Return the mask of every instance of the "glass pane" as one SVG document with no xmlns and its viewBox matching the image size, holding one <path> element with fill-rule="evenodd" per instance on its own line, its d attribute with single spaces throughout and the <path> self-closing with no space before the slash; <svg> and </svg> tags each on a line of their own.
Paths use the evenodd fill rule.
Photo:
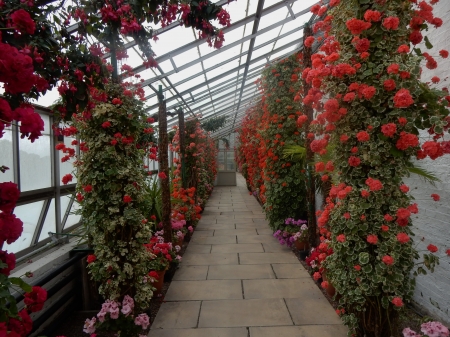
<svg viewBox="0 0 450 337">
<path fill-rule="evenodd" d="M 227 151 L 226 153 L 227 157 L 227 161 L 226 159 L 227 165 L 227 170 L 229 171 L 233 171 L 235 170 L 234 153 L 235 152 Z"/>
<path fill-rule="evenodd" d="M 81 216 L 81 215 L 74 214 L 80 207 L 80 205 L 75 201 L 72 206 L 70 213 L 67 219 L 66 223 L 64 227 L 65 229 L 75 225 L 80 222 Z"/>
<path fill-rule="evenodd" d="M 17 206 L 14 211 L 15 215 L 23 222 L 23 231 L 21 235 L 18 240 L 9 245 L 5 243 L 4 249 L 9 251 L 15 253 L 29 247 L 31 243 L 37 224 L 42 208 L 44 201 L 40 201 L 38 202 Z"/>
<path fill-rule="evenodd" d="M 5 173 L 0 173 L 0 182 L 6 182 L 13 181 L 14 177 L 13 170 L 14 170 L 13 159 L 12 135 L 11 127 L 5 129 L 3 136 L 0 140 L 0 166 L 5 166 L 9 168 Z"/>
<path fill-rule="evenodd" d="M 39 237 L 38 242 L 43 240 L 49 237 L 48 232 L 56 232 L 55 211 L 55 201 L 56 200 L 52 199 L 50 205 L 50 206 L 45 219 L 44 224 Z"/>
<path fill-rule="evenodd" d="M 218 170 L 225 170 L 224 154 L 225 153 L 221 151 L 219 152 L 218 153 Z"/>
<path fill-rule="evenodd" d="M 64 162 L 61 162 L 61 159 L 67 154 L 60 152 L 59 151 L 60 161 L 60 176 L 61 178 L 65 175 L 73 172 L 73 162 L 75 161 L 75 157 L 72 157 L 68 160 Z M 66 147 L 72 148 L 76 150 L 78 148 L 78 144 L 77 146 L 72 145 L 72 142 L 77 139 L 70 137 L 64 137 L 64 143 Z M 71 180 L 70 184 L 76 183 L 77 181 L 76 177 L 74 176 L 72 182 Z M 64 212 L 64 210 L 61 211 Z"/>
<path fill-rule="evenodd" d="M 41 115 L 44 122 L 44 129 L 43 136 L 41 136 L 32 143 L 27 138 L 19 139 L 20 172 L 21 191 L 28 191 L 42 188 L 51 187 L 52 183 L 51 178 L 51 160 L 50 137 L 50 128 L 49 117 Z"/>
</svg>

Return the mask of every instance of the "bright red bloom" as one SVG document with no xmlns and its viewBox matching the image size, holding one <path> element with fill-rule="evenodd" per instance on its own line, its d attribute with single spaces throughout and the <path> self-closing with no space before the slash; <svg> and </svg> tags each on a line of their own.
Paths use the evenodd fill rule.
<svg viewBox="0 0 450 337">
<path fill-rule="evenodd" d="M 13 214 L 8 213 L 4 212 L 0 212 L 0 241 L 5 241 L 9 244 L 13 243 L 19 238 L 22 233 L 23 229 L 23 222 L 19 219 Z"/>
<path fill-rule="evenodd" d="M 381 228 L 382 231 L 385 232 L 389 231 L 389 226 L 385 225 L 382 225 Z"/>
<path fill-rule="evenodd" d="M 348 93 L 343 97 L 343 101 L 347 102 L 351 102 L 355 99 L 356 95 L 354 92 L 350 92 Z"/>
<path fill-rule="evenodd" d="M 323 172 L 325 169 L 325 164 L 323 162 L 319 162 L 315 164 L 315 171 L 318 172 Z"/>
<path fill-rule="evenodd" d="M 163 172 L 159 172 L 158 175 L 159 178 L 162 179 L 166 179 L 167 177 L 167 175 Z"/>
<path fill-rule="evenodd" d="M 392 79 L 389 79 L 384 81 L 383 86 L 386 91 L 391 91 L 395 90 L 396 86 L 396 82 Z"/>
<path fill-rule="evenodd" d="M 440 200 L 440 196 L 437 194 L 431 194 L 431 198 L 432 197 L 434 201 L 439 201 Z"/>
<path fill-rule="evenodd" d="M 356 49 L 359 53 L 367 52 L 369 50 L 370 46 L 370 41 L 366 38 L 361 39 L 357 38 L 355 38 L 353 43 Z"/>
<path fill-rule="evenodd" d="M 440 78 L 436 76 L 435 76 L 431 78 L 431 82 L 434 83 L 439 83 L 440 82 Z"/>
<path fill-rule="evenodd" d="M 417 136 L 413 134 L 407 133 L 403 131 L 403 132 L 400 133 L 400 137 L 396 143 L 396 147 L 401 150 L 405 150 L 410 147 L 415 147 L 419 145 L 419 140 Z"/>
<path fill-rule="evenodd" d="M 358 140 L 358 141 L 363 142 L 365 142 L 369 140 L 370 138 L 370 134 L 365 131 L 361 131 L 359 132 L 358 132 L 356 136 Z"/>
<path fill-rule="evenodd" d="M 389 137 L 393 137 L 395 134 L 397 130 L 396 128 L 396 124 L 394 123 L 387 123 L 389 124 L 382 125 L 381 130 L 384 135 L 384 136 Z"/>
<path fill-rule="evenodd" d="M 354 268 L 356 271 L 360 271 L 361 270 L 361 266 L 359 265 L 355 265 Z"/>
<path fill-rule="evenodd" d="M 29 56 L 19 52 L 15 47 L 0 42 L 0 82 L 5 82 L 5 92 L 13 94 L 24 93 L 29 92 L 35 83 L 33 60 Z"/>
<path fill-rule="evenodd" d="M 444 154 L 443 147 L 442 149 L 441 144 L 434 141 L 426 141 L 422 146 L 422 148 L 425 154 L 429 156 L 432 160 L 434 160 Z"/>
<path fill-rule="evenodd" d="M 412 44 L 416 45 L 420 43 L 423 39 L 423 37 L 419 30 L 415 30 L 410 34 L 409 38 Z"/>
<path fill-rule="evenodd" d="M 398 74 L 400 68 L 399 65 L 394 63 L 387 67 L 387 73 L 390 74 Z"/>
<path fill-rule="evenodd" d="M 95 260 L 96 262 L 96 256 L 93 254 L 91 254 L 87 256 L 87 263 L 89 264 L 94 262 Z"/>
<path fill-rule="evenodd" d="M 399 46 L 399 47 L 397 51 L 399 53 L 409 53 L 410 51 L 410 47 L 407 45 L 403 45 Z"/>
<path fill-rule="evenodd" d="M 341 135 L 340 137 L 340 141 L 344 143 L 347 141 L 348 141 L 349 137 L 348 136 L 344 134 L 345 135 Z"/>
<path fill-rule="evenodd" d="M 117 105 L 121 105 L 122 103 L 122 101 L 118 98 L 114 98 L 111 102 L 113 103 L 111 104 Z"/>
<path fill-rule="evenodd" d="M 380 180 L 375 179 L 368 177 L 365 182 L 369 187 L 371 191 L 377 191 L 382 189 L 383 187 L 383 185 Z"/>
<path fill-rule="evenodd" d="M 65 185 L 72 181 L 73 179 L 73 178 L 72 174 L 67 174 L 63 176 L 62 181 L 64 185 Z"/>
<path fill-rule="evenodd" d="M 408 209 L 411 213 L 416 214 L 418 213 L 418 208 L 416 203 L 410 205 L 409 204 Z"/>
<path fill-rule="evenodd" d="M 24 302 L 27 307 L 27 309 L 33 312 L 41 311 L 47 298 L 47 291 L 44 289 L 38 286 L 33 286 L 31 292 L 27 293 L 25 293 L 24 297 Z"/>
<path fill-rule="evenodd" d="M 407 185 L 403 184 L 399 187 L 400 189 L 403 193 L 407 193 L 409 191 L 409 187 Z"/>
<path fill-rule="evenodd" d="M 5 275 L 8 276 L 10 275 L 10 271 L 14 269 L 15 267 L 16 261 L 15 254 L 6 252 L 7 251 L 0 250 L 0 261 L 6 264 L 8 266 L 4 267 L 6 268 L 0 269 L 0 273 Z"/>
<path fill-rule="evenodd" d="M 83 187 L 83 190 L 86 192 L 91 192 L 92 190 L 92 186 L 91 185 L 87 185 Z"/>
<path fill-rule="evenodd" d="M 368 243 L 373 244 L 374 244 L 374 245 L 378 243 L 378 237 L 375 235 L 368 235 L 366 240 L 367 240 Z"/>
<path fill-rule="evenodd" d="M 325 289 L 329 287 L 329 282 L 328 281 L 324 281 L 321 283 L 321 287 Z"/>
<path fill-rule="evenodd" d="M 385 263 L 387 265 L 392 265 L 394 262 L 394 258 L 390 257 L 392 256 L 386 255 L 384 257 L 383 255 L 382 262 Z"/>
<path fill-rule="evenodd" d="M 407 119 L 403 117 L 399 117 L 398 120 L 399 124 L 403 126 L 405 126 L 407 123 Z"/>
<path fill-rule="evenodd" d="M 42 119 L 39 114 L 35 112 L 33 106 L 23 105 L 18 108 L 14 110 L 14 119 L 15 119 L 21 122 L 20 126 L 21 138 L 27 137 L 33 142 L 42 135 L 41 132 L 44 131 L 44 123 Z"/>
<path fill-rule="evenodd" d="M 366 190 L 362 190 L 361 192 L 361 196 L 364 198 L 367 198 L 370 194 L 370 192 Z"/>
<path fill-rule="evenodd" d="M 123 202 L 128 203 L 132 202 L 132 199 L 129 195 L 125 195 L 123 198 Z"/>
<path fill-rule="evenodd" d="M 402 233 L 398 233 L 396 237 L 398 242 L 402 243 L 403 244 L 404 244 L 410 241 L 410 236 L 409 238 L 408 234 L 401 232 Z"/>
<path fill-rule="evenodd" d="M 153 278 L 157 280 L 159 279 L 159 274 L 155 271 L 150 271 L 148 275 Z"/>
<path fill-rule="evenodd" d="M 446 50 L 440 50 L 439 53 L 442 58 L 447 58 L 449 56 L 449 52 Z"/>
<path fill-rule="evenodd" d="M 361 162 L 360 158 L 354 156 L 350 156 L 348 160 L 349 165 L 353 167 L 357 167 L 359 166 Z"/>
<path fill-rule="evenodd" d="M 13 26 L 17 29 L 16 30 L 22 33 L 29 34 L 31 35 L 34 34 L 36 27 L 35 23 L 28 12 L 22 9 L 19 9 L 11 14 L 10 17 L 12 21 Z"/>
<path fill-rule="evenodd" d="M 10 317 L 8 326 L 11 331 L 7 336 L 9 337 L 13 337 L 28 336 L 28 335 L 31 331 L 32 330 L 33 322 L 25 308 L 18 313 L 19 318 L 14 318 Z M 7 335 L 2 335 L 0 332 L 0 336 L 5 336 Z"/>
<path fill-rule="evenodd" d="M 377 22 L 381 20 L 381 13 L 378 11 L 367 10 L 364 15 L 364 19 L 369 22 Z"/>
<path fill-rule="evenodd" d="M 332 161 L 328 161 L 326 165 L 325 164 L 325 169 L 330 172 L 334 171 L 334 166 Z"/>
<path fill-rule="evenodd" d="M 368 86 L 362 90 L 362 95 L 363 95 L 365 99 L 369 100 L 374 96 L 376 92 L 376 88 L 372 86 Z"/>
<path fill-rule="evenodd" d="M 402 307 L 404 304 L 401 298 L 397 297 L 394 297 L 391 302 L 397 307 Z"/>
<path fill-rule="evenodd" d="M 329 99 L 324 105 L 324 109 L 329 113 L 333 113 L 338 111 L 339 107 L 339 104 L 337 100 L 335 99 Z"/>
<path fill-rule="evenodd" d="M 397 218 L 402 219 L 406 219 L 410 217 L 411 213 L 408 209 L 404 208 L 399 208 L 396 214 Z"/>
<path fill-rule="evenodd" d="M 336 239 L 337 241 L 342 243 L 346 241 L 346 238 L 344 234 L 341 234 L 337 236 Z"/>
<path fill-rule="evenodd" d="M 109 128 L 111 125 L 112 124 L 108 121 L 105 122 L 101 124 L 102 128 Z"/>
<path fill-rule="evenodd" d="M 394 219 L 391 215 L 387 214 L 385 216 L 384 214 L 384 219 L 389 222 L 393 220 Z"/>
<path fill-rule="evenodd" d="M 386 29 L 391 30 L 397 30 L 399 25 L 399 18 L 397 17 L 388 17 L 384 19 L 382 24 Z"/>
<path fill-rule="evenodd" d="M 435 253 L 439 250 L 438 249 L 435 245 L 431 244 L 430 243 L 427 247 L 427 251 L 428 250 L 433 253 Z"/>
<path fill-rule="evenodd" d="M 356 19 L 357 18 L 352 18 L 346 22 L 346 25 L 347 27 L 353 35 L 358 35 L 362 33 L 363 31 L 368 29 L 371 27 L 371 23 Z"/>
<path fill-rule="evenodd" d="M 306 47 L 310 48 L 313 44 L 315 40 L 316 39 L 312 36 L 310 36 L 306 38 L 304 44 Z"/>
<path fill-rule="evenodd" d="M 4 183 L 0 183 L 0 210 L 6 212 L 10 212 L 15 206 L 18 199 L 20 195 L 20 191 L 18 189 L 16 184 L 12 182 L 2 182 Z"/>
</svg>

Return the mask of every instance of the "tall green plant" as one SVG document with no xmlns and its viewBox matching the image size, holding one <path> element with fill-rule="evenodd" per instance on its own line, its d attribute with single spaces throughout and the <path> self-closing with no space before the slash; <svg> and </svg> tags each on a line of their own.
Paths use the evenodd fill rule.
<svg viewBox="0 0 450 337">
<path fill-rule="evenodd" d="M 145 280 L 149 269 L 150 256 L 143 244 L 148 243 L 151 236 L 150 225 L 144 215 L 146 203 L 146 185 L 143 161 L 144 151 L 139 149 L 137 142 L 145 127 L 145 116 L 139 101 L 123 94 L 123 86 L 116 84 L 108 84 L 101 96 L 102 100 L 96 99 L 95 107 L 73 116 L 73 123 L 83 141 L 81 154 L 77 162 L 77 199 L 81 203 L 83 222 L 88 231 L 89 242 L 94 249 L 95 259 L 88 264 L 89 272 L 94 280 L 100 283 L 99 293 L 107 300 L 121 301 L 126 294 L 134 298 L 137 310 L 147 308 L 152 295 L 152 285 Z"/>
</svg>

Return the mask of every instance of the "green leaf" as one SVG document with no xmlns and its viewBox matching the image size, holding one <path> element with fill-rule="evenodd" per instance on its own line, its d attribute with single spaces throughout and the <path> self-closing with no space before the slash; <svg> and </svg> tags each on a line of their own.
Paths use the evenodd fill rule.
<svg viewBox="0 0 450 337">
<path fill-rule="evenodd" d="M 423 55 L 420 49 L 419 48 L 415 48 L 413 49 L 416 54 L 416 55 L 420 56 L 424 56 Z"/>
<path fill-rule="evenodd" d="M 360 264 L 367 264 L 369 261 L 369 253 L 365 252 L 361 252 L 359 255 L 359 260 Z"/>
<path fill-rule="evenodd" d="M 22 279 L 18 277 L 10 277 L 9 279 L 11 283 L 16 285 L 20 287 L 20 288 L 26 292 L 31 292 L 32 290 L 32 286 L 28 284 Z"/>
<path fill-rule="evenodd" d="M 425 45 L 427 48 L 428 49 L 432 49 L 433 47 L 433 46 L 429 40 L 427 36 L 425 36 L 424 41 L 425 41 Z"/>
</svg>

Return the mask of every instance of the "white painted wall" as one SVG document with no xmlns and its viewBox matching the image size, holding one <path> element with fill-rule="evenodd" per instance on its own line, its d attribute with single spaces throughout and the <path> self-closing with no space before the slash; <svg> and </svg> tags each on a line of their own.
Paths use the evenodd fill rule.
<svg viewBox="0 0 450 337">
<path fill-rule="evenodd" d="M 445 250 L 450 248 L 450 155 L 446 155 L 433 161 L 428 158 L 418 162 L 418 165 L 434 173 L 442 181 L 434 186 L 424 182 L 417 175 L 413 175 L 404 181 L 411 189 L 411 193 L 419 207 L 419 213 L 413 219 L 416 235 L 415 241 L 419 242 L 418 250 L 426 250 L 427 244 L 432 243 L 439 247 L 437 254 L 440 258 L 440 265 L 436 268 L 434 273 L 419 276 L 416 280 L 416 289 L 414 299 L 419 310 L 450 325 L 450 257 L 445 254 Z M 441 28 L 431 30 L 427 35 L 434 47 L 429 53 L 437 59 L 439 66 L 434 70 L 423 68 L 423 81 L 428 81 L 434 76 L 441 77 L 441 83 L 437 84 L 438 89 L 450 85 L 449 81 L 443 82 L 446 77 L 450 77 L 450 58 L 443 60 L 438 53 L 442 48 L 450 51 L 450 0 L 441 0 L 435 7 L 435 16 L 440 17 L 444 22 Z M 427 141 L 430 137 L 425 130 L 421 135 L 421 141 Z M 439 202 L 435 202 L 431 197 L 433 193 L 439 194 L 441 198 Z M 448 133 L 445 140 L 450 140 Z M 427 49 L 421 46 L 423 51 Z M 424 241 L 419 241 L 424 237 Z"/>
</svg>

